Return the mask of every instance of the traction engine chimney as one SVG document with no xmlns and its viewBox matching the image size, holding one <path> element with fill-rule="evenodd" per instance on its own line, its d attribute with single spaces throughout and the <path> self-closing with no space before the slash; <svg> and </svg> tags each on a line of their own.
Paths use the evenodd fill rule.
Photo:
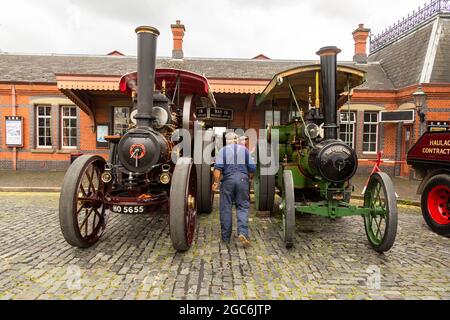
<svg viewBox="0 0 450 320">
<path fill-rule="evenodd" d="M 153 104 L 153 94 L 155 79 L 156 58 L 157 38 L 160 33 L 156 28 L 148 26 L 141 26 L 135 29 L 138 39 L 137 62 L 138 77 L 137 102 L 137 113 L 135 117 L 136 121 L 137 127 L 151 127 L 154 119 L 152 114 Z"/>
<path fill-rule="evenodd" d="M 341 50 L 334 46 L 321 48 L 317 53 L 320 57 L 321 65 L 321 79 L 323 94 L 322 92 L 323 112 L 325 120 L 324 127 L 324 136 L 326 140 L 337 140 L 338 137 L 337 132 L 337 60 L 337 54 L 341 52 Z"/>
</svg>

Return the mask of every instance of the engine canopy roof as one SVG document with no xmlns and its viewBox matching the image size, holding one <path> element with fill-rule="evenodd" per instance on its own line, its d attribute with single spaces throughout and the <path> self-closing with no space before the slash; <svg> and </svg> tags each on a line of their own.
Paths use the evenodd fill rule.
<svg viewBox="0 0 450 320">
<path fill-rule="evenodd" d="M 157 90 L 162 90 L 163 85 L 162 84 L 165 80 L 165 90 L 168 95 L 176 94 L 178 80 L 180 85 L 179 89 L 181 95 L 195 95 L 208 98 L 213 106 L 216 107 L 216 102 L 213 94 L 212 94 L 208 80 L 203 76 L 199 74 L 187 71 L 176 69 L 164 68 L 166 69 L 155 69 L 155 86 Z M 137 72 L 129 73 L 121 77 L 120 82 L 120 90 L 125 93 L 131 96 L 132 91 L 137 88 Z"/>
<path fill-rule="evenodd" d="M 291 85 L 298 101 L 308 101 L 309 87 L 312 87 L 312 99 L 315 100 L 316 73 L 318 72 L 320 77 L 321 65 L 317 64 L 315 65 L 311 65 L 303 66 L 287 70 L 275 75 L 271 81 L 257 99 L 257 104 L 258 106 L 267 101 L 275 100 L 288 100 L 290 97 L 289 83 Z M 340 94 L 347 91 L 347 85 L 349 81 L 350 89 L 365 83 L 365 76 L 366 72 L 352 67 L 337 65 L 337 86 L 338 94 Z M 322 88 L 320 88 L 319 92 L 322 92 Z"/>
</svg>

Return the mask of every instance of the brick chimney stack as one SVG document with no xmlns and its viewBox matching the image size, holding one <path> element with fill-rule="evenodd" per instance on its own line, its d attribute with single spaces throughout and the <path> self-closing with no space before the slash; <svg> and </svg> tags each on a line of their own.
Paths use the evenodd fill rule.
<svg viewBox="0 0 450 320">
<path fill-rule="evenodd" d="M 359 24 L 359 27 L 352 33 L 355 43 L 355 53 L 353 59 L 354 62 L 366 64 L 367 62 L 368 55 L 367 52 L 367 40 L 369 36 L 369 34 L 371 30 L 367 28 L 364 28 L 364 24 Z"/>
<path fill-rule="evenodd" d="M 171 27 L 172 32 L 173 36 L 173 45 L 172 58 L 175 59 L 183 59 L 184 56 L 183 51 L 183 39 L 185 31 L 185 25 L 181 24 L 180 20 L 176 20 L 176 24 L 172 24 Z"/>
</svg>

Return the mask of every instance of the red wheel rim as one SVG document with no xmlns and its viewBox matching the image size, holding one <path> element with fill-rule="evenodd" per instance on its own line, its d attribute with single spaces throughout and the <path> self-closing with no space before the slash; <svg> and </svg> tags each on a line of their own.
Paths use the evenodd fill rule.
<svg viewBox="0 0 450 320">
<path fill-rule="evenodd" d="M 445 225 L 450 224 L 450 206 L 449 202 L 450 198 L 450 188 L 446 186 L 440 185 L 435 187 L 429 192 L 427 201 L 428 209 L 431 218 L 437 223 L 441 225 Z"/>
</svg>

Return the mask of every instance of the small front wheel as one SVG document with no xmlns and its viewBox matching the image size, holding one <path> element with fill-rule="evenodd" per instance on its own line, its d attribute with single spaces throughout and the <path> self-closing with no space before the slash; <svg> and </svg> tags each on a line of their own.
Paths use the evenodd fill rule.
<svg viewBox="0 0 450 320">
<path fill-rule="evenodd" d="M 374 173 L 371 177 L 364 196 L 364 207 L 370 209 L 370 213 L 364 216 L 364 219 L 366 234 L 369 241 L 374 250 L 378 252 L 385 252 L 390 250 L 394 244 L 397 232 L 398 217 L 397 216 L 397 201 L 395 192 L 392 181 L 386 173 Z"/>
<path fill-rule="evenodd" d="M 104 204 L 105 186 L 101 179 L 101 175 L 104 171 L 105 161 L 102 157 L 95 155 L 83 155 L 75 160 L 66 173 L 62 187 L 59 202 L 59 217 L 61 230 L 63 235 L 67 242 L 73 246 L 84 248 L 92 246 L 99 240 L 105 229 L 107 208 Z"/>
</svg>

